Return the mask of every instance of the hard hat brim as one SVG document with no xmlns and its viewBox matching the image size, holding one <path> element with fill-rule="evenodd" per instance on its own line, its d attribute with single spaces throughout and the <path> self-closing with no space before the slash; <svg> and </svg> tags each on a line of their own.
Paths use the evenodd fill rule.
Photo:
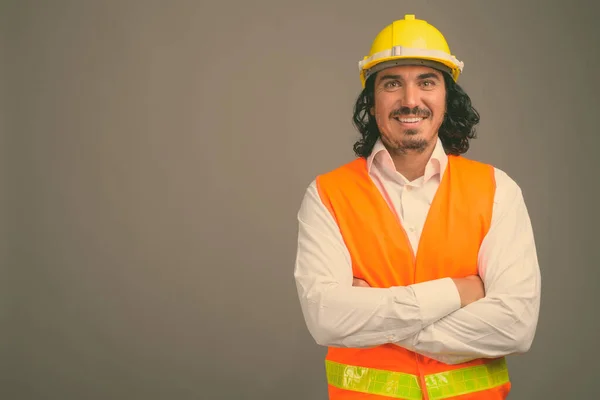
<svg viewBox="0 0 600 400">
<path fill-rule="evenodd" d="M 364 72 L 364 81 L 368 80 L 369 77 L 384 69 L 391 68 L 397 66 L 409 65 L 424 66 L 436 69 L 447 73 L 453 77 L 454 73 L 453 69 L 446 65 L 437 61 L 424 59 L 410 58 L 402 58 L 400 59 L 394 59 L 378 63 Z"/>
</svg>

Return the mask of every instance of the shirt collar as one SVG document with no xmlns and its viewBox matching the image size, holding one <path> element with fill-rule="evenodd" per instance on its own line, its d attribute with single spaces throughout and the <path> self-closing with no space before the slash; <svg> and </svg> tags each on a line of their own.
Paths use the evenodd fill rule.
<svg viewBox="0 0 600 400">
<path fill-rule="evenodd" d="M 445 152 L 441 141 L 438 136 L 436 144 L 431 156 L 427 163 L 423 179 L 426 182 L 433 177 L 439 174 L 441 180 L 447 166 L 448 161 L 448 157 Z M 392 171 L 396 172 L 395 166 L 391 157 L 381 140 L 381 138 L 378 138 L 371 153 L 367 158 L 367 167 L 369 174 L 376 160 L 377 164 L 384 169 L 390 172 Z"/>
</svg>

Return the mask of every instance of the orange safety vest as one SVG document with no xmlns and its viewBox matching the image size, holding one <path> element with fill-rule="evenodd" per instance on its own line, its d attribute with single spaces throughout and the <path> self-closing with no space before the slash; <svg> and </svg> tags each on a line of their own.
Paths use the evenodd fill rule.
<svg viewBox="0 0 600 400">
<path fill-rule="evenodd" d="M 336 221 L 351 256 L 353 275 L 368 282 L 371 287 L 387 288 L 394 286 L 404 286 L 446 277 L 457 278 L 478 274 L 477 260 L 481 243 L 490 227 L 495 189 L 494 171 L 491 166 L 461 157 L 449 155 L 447 166 L 425 222 L 416 257 L 401 223 L 369 176 L 365 158 L 359 158 L 317 178 L 319 196 Z M 505 399 L 511 388 L 505 359 L 479 359 L 456 365 L 445 364 L 392 344 L 387 344 L 369 348 L 345 348 L 329 347 L 325 362 L 330 400 L 442 399 L 485 400 Z"/>
</svg>

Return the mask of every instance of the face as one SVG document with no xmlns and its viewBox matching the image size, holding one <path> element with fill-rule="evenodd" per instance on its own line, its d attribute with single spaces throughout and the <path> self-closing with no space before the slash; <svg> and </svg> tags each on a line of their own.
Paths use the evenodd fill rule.
<svg viewBox="0 0 600 400">
<path fill-rule="evenodd" d="M 371 110 L 371 114 L 375 116 L 382 140 L 390 152 L 403 153 L 410 151 L 422 152 L 434 146 L 437 138 L 437 133 L 443 121 L 446 108 L 446 90 L 442 72 L 432 68 L 421 66 L 407 66 L 393 67 L 380 71 L 376 77 L 374 89 L 374 106 Z"/>
</svg>

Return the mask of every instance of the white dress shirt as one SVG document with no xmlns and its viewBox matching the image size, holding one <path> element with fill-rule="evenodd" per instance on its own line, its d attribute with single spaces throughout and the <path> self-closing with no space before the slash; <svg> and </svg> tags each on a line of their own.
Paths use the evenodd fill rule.
<svg viewBox="0 0 600 400">
<path fill-rule="evenodd" d="M 354 287 L 351 258 L 335 220 L 320 199 L 315 180 L 307 188 L 298 215 L 299 228 L 297 254 L 294 273 L 303 314 L 309 331 L 317 343 L 324 346 L 364 348 L 392 343 L 448 364 L 455 364 L 478 358 L 489 358 L 524 352 L 530 348 L 535 332 L 539 313 L 541 280 L 532 227 L 520 187 L 505 173 L 495 167 L 496 190 L 490 229 L 483 241 L 478 256 L 478 272 L 484 283 L 486 297 L 461 308 L 458 290 L 450 277 L 401 287 L 379 288 Z M 422 177 L 410 182 L 398 173 L 386 148 L 379 140 L 367 160 L 369 175 L 401 222 L 416 254 L 425 219 L 449 160 L 439 139 Z"/>
</svg>

